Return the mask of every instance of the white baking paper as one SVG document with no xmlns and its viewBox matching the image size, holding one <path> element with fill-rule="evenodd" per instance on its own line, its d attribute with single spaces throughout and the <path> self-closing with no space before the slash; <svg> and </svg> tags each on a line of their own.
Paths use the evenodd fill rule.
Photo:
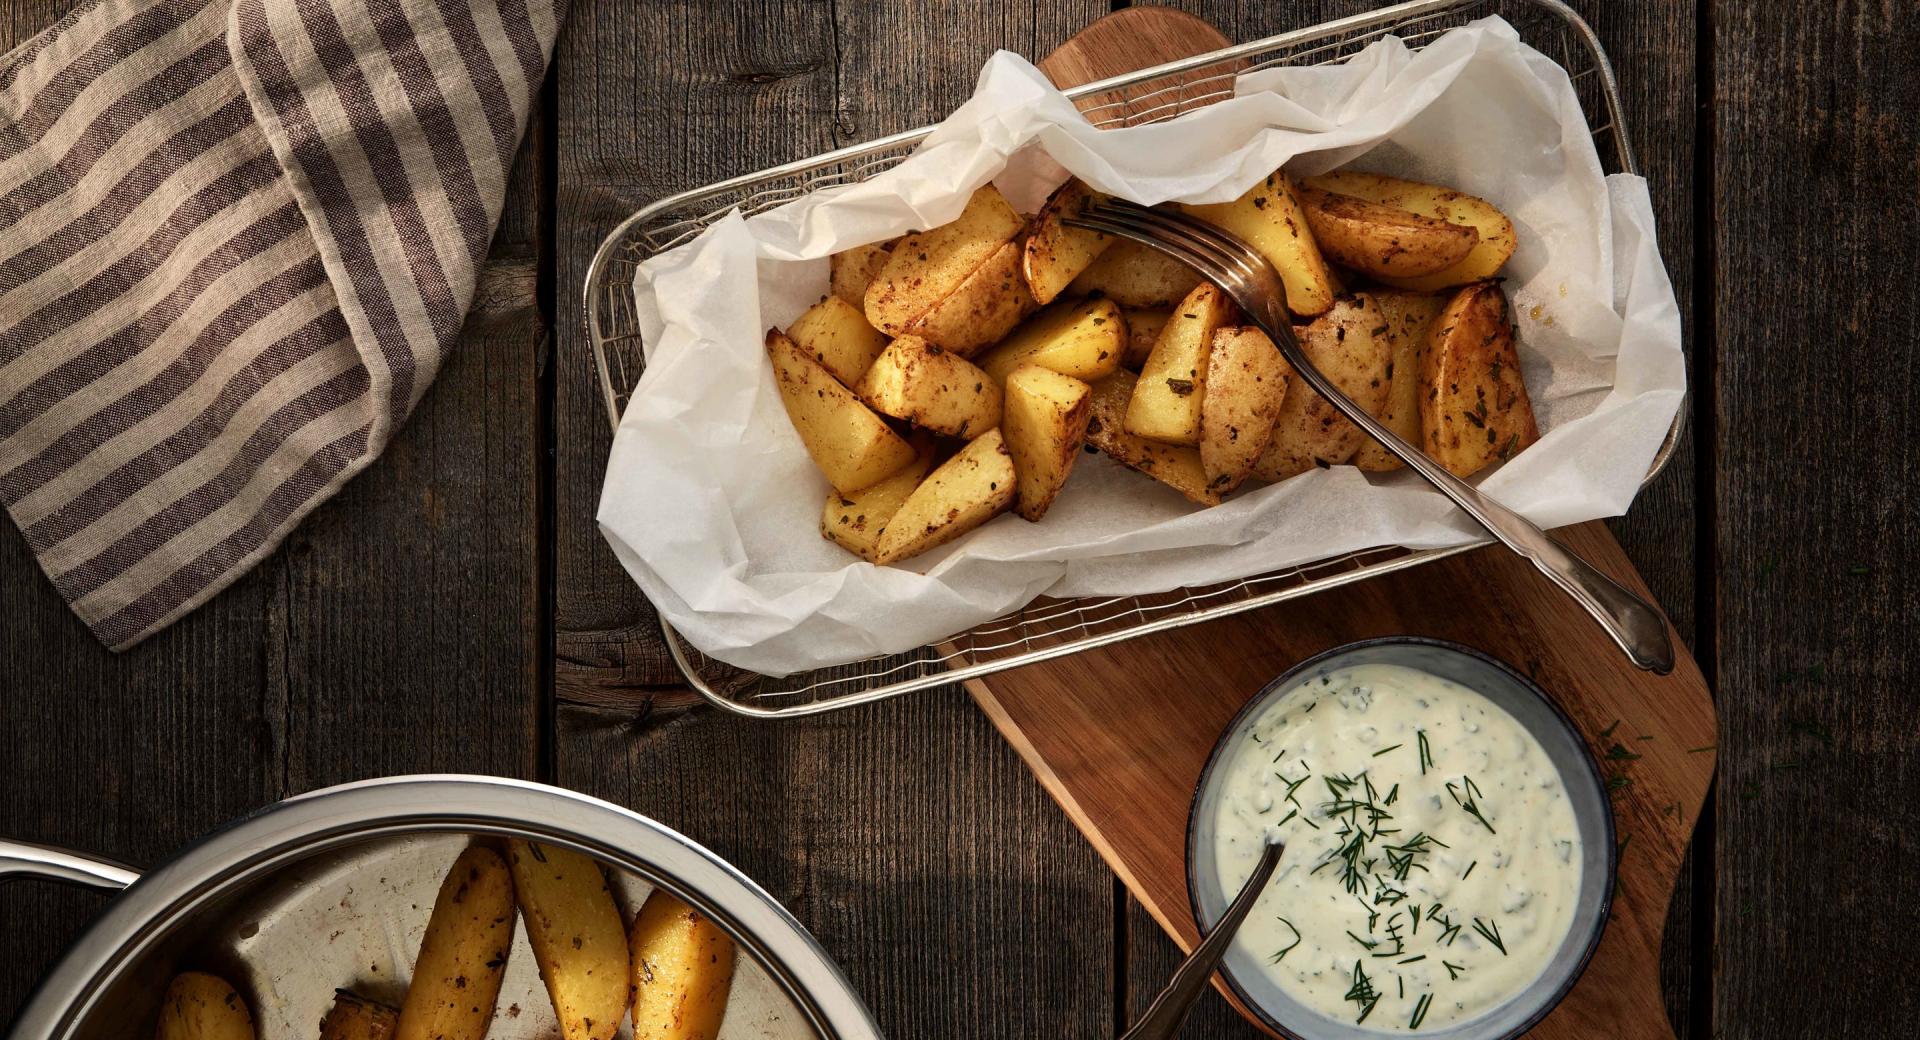
<svg viewBox="0 0 1920 1040">
<path fill-rule="evenodd" d="M 1009 612 L 1038 596 L 1131 595 L 1238 578 L 1378 545 L 1445 546 L 1479 537 L 1471 523 L 1410 472 L 1371 476 L 1346 465 L 1244 490 L 1219 508 L 1196 509 L 1172 491 L 1100 456 L 1086 455 L 1041 524 L 1005 515 L 939 551 L 884 569 L 855 559 L 817 533 L 827 489 L 786 416 L 762 347 L 766 328 L 785 325 L 825 292 L 830 253 L 952 220 L 975 188 L 991 180 L 1029 213 L 1069 171 L 1101 190 L 1143 203 L 1229 201 L 1280 165 L 1305 176 L 1343 165 L 1444 183 L 1490 199 L 1513 218 L 1520 242 L 1508 270 L 1524 370 L 1544 437 L 1483 480 L 1483 489 L 1545 527 L 1624 513 L 1685 394 L 1679 310 L 1659 254 L 1645 181 L 1603 173 L 1568 75 L 1494 17 L 1441 36 L 1417 51 L 1386 38 L 1339 66 L 1273 69 L 1242 76 L 1235 97 L 1162 124 L 1097 131 L 1023 58 L 1000 52 L 985 65 L 974 95 L 900 165 L 866 182 L 820 193 L 750 219 L 730 214 L 692 242 L 644 263 L 635 286 L 648 363 L 614 440 L 598 520 L 620 560 L 669 623 L 709 656 L 772 676 L 913 649 Z"/>
</svg>

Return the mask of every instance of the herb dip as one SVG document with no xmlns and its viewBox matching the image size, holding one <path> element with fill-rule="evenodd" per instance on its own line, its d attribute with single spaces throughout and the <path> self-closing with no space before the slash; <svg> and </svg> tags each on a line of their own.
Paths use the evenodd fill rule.
<svg viewBox="0 0 1920 1040">
<path fill-rule="evenodd" d="M 1508 713 L 1474 690 L 1405 666 L 1367 663 L 1307 679 L 1266 709 L 1222 765 L 1214 838 L 1219 883 L 1227 893 L 1240 891 L 1271 837 L 1287 844 L 1277 873 L 1235 938 L 1235 945 L 1293 999 L 1328 1017 L 1386 1032 L 1434 1031 L 1475 1018 L 1517 996 L 1542 972 L 1569 932 L 1581 881 L 1581 840 L 1562 779 L 1538 741 Z"/>
</svg>

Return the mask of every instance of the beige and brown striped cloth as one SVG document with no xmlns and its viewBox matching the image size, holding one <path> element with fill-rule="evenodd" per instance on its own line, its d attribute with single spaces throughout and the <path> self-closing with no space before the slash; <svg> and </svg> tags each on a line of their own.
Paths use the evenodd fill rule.
<svg viewBox="0 0 1920 1040">
<path fill-rule="evenodd" d="M 376 457 L 422 396 L 456 339 L 503 203 L 510 168 L 546 67 L 566 0 L 95 0 L 0 60 L 0 498 L 58 591 L 104 644 L 122 650 L 164 627 L 228 585 L 274 548 L 298 521 Z"/>
</svg>

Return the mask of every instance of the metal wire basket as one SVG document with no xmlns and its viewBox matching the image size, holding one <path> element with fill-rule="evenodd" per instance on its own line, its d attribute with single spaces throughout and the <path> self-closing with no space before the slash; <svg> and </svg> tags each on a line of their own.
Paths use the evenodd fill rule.
<svg viewBox="0 0 1920 1040">
<path fill-rule="evenodd" d="M 1037 600 L 1020 610 L 915 652 L 774 679 L 708 658 L 662 623 L 668 650 L 692 688 L 724 711 L 756 717 L 798 717 L 883 700 L 1281 602 L 1444 558 L 1488 543 L 1484 541 L 1443 549 L 1374 548 L 1230 582 L 1139 596 Z M 1269 67 L 1340 62 L 1380 37 L 1395 35 L 1412 47 L 1481 16 L 1500 15 L 1533 47 L 1559 61 L 1572 79 L 1606 171 L 1637 173 L 1614 72 L 1592 28 L 1560 0 L 1417 0 L 1266 38 L 1067 90 L 1095 126 L 1109 127 L 1161 121 L 1232 96 L 1236 76 Z M 736 208 L 751 216 L 818 190 L 867 179 L 906 158 L 932 129 L 928 126 L 671 196 L 640 209 L 611 232 L 592 261 L 585 285 L 585 319 L 608 415 L 614 426 L 645 365 L 631 289 L 638 264 L 690 240 Z M 1687 413 L 1682 407 L 1649 470 L 1648 481 L 1670 460 Z"/>
</svg>

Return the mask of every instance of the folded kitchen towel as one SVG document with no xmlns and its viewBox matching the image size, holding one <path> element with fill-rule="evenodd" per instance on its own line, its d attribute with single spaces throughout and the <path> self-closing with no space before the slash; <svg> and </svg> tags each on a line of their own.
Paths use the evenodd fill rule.
<svg viewBox="0 0 1920 1040">
<path fill-rule="evenodd" d="M 59 592 L 105 644 L 123 650 L 172 622 L 241 576 L 318 504 L 374 459 L 423 394 L 456 339 L 503 203 L 510 167 L 548 60 L 566 0 L 93 0 L 0 60 L 0 498 Z"/>
</svg>

